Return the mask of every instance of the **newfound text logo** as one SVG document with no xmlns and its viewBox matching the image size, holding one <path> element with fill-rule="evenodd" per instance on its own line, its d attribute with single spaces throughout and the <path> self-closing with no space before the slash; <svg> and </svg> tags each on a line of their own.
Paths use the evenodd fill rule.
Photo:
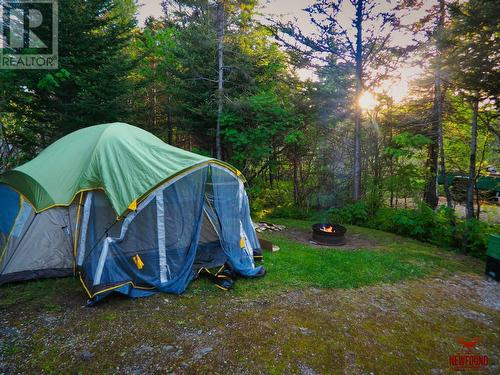
<svg viewBox="0 0 500 375">
<path fill-rule="evenodd" d="M 476 347 L 480 341 L 480 338 L 476 337 L 469 340 L 460 337 L 456 339 L 462 348 L 454 354 L 449 356 L 449 365 L 452 370 L 469 372 L 474 371 L 487 371 L 489 360 L 488 356 L 478 351 Z"/>
<path fill-rule="evenodd" d="M 0 25 L 1 29 L 0 42 L 0 69 L 58 69 L 58 5 L 57 0 L 0 0 Z"/>
</svg>

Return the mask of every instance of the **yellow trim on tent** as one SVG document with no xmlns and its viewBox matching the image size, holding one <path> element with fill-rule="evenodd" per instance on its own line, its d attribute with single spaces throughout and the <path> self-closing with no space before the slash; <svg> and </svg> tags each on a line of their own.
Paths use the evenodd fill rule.
<svg viewBox="0 0 500 375">
<path fill-rule="evenodd" d="M 80 193 L 80 198 L 79 200 L 77 214 L 75 226 L 75 232 L 73 233 L 74 239 L 74 250 L 73 252 L 74 254 L 73 272 L 76 276 L 76 266 L 77 246 L 79 230 L 79 225 L 81 210 L 83 199 L 83 193 L 84 192 Z"/>
<path fill-rule="evenodd" d="M 159 183 L 152 188 L 147 191 L 141 196 L 134 199 L 138 204 L 154 190 L 173 179 L 196 168 L 206 165 L 214 164 L 219 165 L 227 169 L 235 174 L 239 178 L 244 182 L 247 182 L 243 175 L 239 170 L 228 164 L 222 161 L 214 159 L 208 161 L 197 164 L 185 169 L 178 172 L 164 180 Z M 106 190 L 102 187 L 96 187 L 94 188 L 88 188 L 79 190 L 74 194 L 69 203 L 57 204 L 53 204 L 44 208 L 38 211 L 33 204 L 27 199 L 26 200 L 33 208 L 33 209 L 37 214 L 52 208 L 57 207 L 69 207 L 79 193 L 97 190 L 101 190 L 107 194 Z M 128 214 L 132 210 L 128 209 L 119 215 L 118 214 L 117 219 L 120 220 Z M 7 184 L 10 187 L 21 195 L 23 195 L 19 191 Z M 131 204 L 134 202 L 132 200 Z"/>
<path fill-rule="evenodd" d="M 215 275 L 218 276 L 219 274 L 220 273 L 224 270 L 225 266 L 226 265 L 222 265 L 216 273 Z"/>
<path fill-rule="evenodd" d="M 155 287 L 144 287 L 135 285 L 132 281 L 125 282 L 121 284 L 102 290 L 99 291 L 92 294 L 87 287 L 80 273 L 79 275 L 79 279 L 83 286 L 89 298 L 93 298 L 98 295 L 107 292 L 111 291 L 126 285 L 131 285 L 135 288 L 137 289 L 148 290 L 153 290 L 157 288 Z"/>
<path fill-rule="evenodd" d="M 0 255 L 0 262 L 2 261 L 5 254 L 10 239 L 15 227 L 16 227 L 19 217 L 21 214 L 24 201 L 23 195 L 19 193 L 20 198 L 19 203 L 19 210 L 15 220 L 11 229 L 9 232 L 9 234 L 6 239 L 6 242 L 4 246 Z"/>
<path fill-rule="evenodd" d="M 92 188 L 82 189 L 76 192 L 68 204 L 53 204 L 49 206 L 37 211 L 33 204 L 30 202 L 36 213 L 38 214 L 52 208 L 59 207 L 69 207 L 79 193 L 87 192 L 91 191 L 100 190 L 104 191 L 106 193 L 105 189 L 101 187 L 95 187 L 97 188 Z"/>
<path fill-rule="evenodd" d="M 178 172 L 166 179 L 156 185 L 150 189 L 140 197 L 136 198 L 137 205 L 141 203 L 145 199 L 155 190 L 171 181 L 171 180 L 180 176 L 185 175 L 192 171 L 192 170 L 200 168 L 207 165 L 214 164 L 219 165 L 227 169 L 237 175 L 243 182 L 247 182 L 243 175 L 239 170 L 224 162 L 217 160 L 213 159 L 208 161 L 197 164 Z M 131 211 L 129 206 L 129 210 L 124 212 L 116 218 L 120 220 L 124 217 Z"/>
</svg>

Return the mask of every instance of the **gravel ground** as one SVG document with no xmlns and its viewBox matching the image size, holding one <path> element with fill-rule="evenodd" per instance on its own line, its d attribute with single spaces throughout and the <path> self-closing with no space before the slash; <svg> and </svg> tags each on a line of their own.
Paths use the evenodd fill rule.
<svg viewBox="0 0 500 375">
<path fill-rule="evenodd" d="M 134 300 L 114 297 L 92 308 L 87 308 L 79 287 L 73 279 L 61 280 L 62 293 L 42 302 L 34 300 L 2 307 L 0 311 L 0 373 L 11 374 L 58 373 L 103 374 L 192 374 L 196 373 L 235 374 L 425 374 L 457 373 L 448 368 L 448 357 L 461 349 L 456 338 L 480 338 L 476 351 L 490 358 L 486 373 L 500 374 L 500 284 L 477 275 L 464 273 L 445 278 L 437 277 L 352 289 L 303 289 L 275 295 L 246 298 L 230 293 L 219 293 L 209 290 L 177 296 L 161 294 L 148 298 Z"/>
</svg>

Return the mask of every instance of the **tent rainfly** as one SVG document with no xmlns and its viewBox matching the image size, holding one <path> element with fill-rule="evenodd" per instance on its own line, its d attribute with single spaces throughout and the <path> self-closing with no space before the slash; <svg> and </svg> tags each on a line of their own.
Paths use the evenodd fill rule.
<svg viewBox="0 0 500 375">
<path fill-rule="evenodd" d="M 77 274 L 92 304 L 114 291 L 133 297 L 143 297 L 157 292 L 182 293 L 201 269 L 229 264 L 233 272 L 242 277 L 257 277 L 264 274 L 263 266 L 255 266 L 254 255 L 261 255 L 260 246 L 250 216 L 248 199 L 241 173 L 226 163 L 172 147 L 146 131 L 124 123 L 114 123 L 94 126 L 73 132 L 52 144 L 31 161 L 0 175 L 0 283 Z"/>
</svg>

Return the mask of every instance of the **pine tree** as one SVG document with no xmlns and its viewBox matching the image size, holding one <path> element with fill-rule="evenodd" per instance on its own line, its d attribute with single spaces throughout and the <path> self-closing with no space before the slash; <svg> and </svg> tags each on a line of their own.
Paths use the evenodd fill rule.
<svg viewBox="0 0 500 375">
<path fill-rule="evenodd" d="M 500 51 L 500 40 L 498 36 L 500 32 L 500 24 L 497 19 L 500 12 L 500 4 L 493 0 L 471 0 L 465 4 L 455 3 L 452 8 L 452 24 L 447 41 L 452 47 L 447 61 L 453 85 L 470 104 L 472 109 L 469 171 L 467 187 L 466 218 L 470 219 L 474 217 L 474 189 L 476 178 L 476 165 L 477 137 L 480 103 L 485 102 L 497 106 L 500 98 L 500 72 L 498 68 L 498 51 Z"/>
<path fill-rule="evenodd" d="M 15 136 L 12 140 L 13 144 L 25 152 L 27 157 L 32 156 L 59 137 L 80 128 L 100 123 L 117 121 L 124 118 L 126 111 L 126 103 L 122 100 L 131 88 L 127 79 L 134 63 L 128 58 L 125 49 L 130 40 L 131 32 L 135 25 L 135 3 L 127 0 L 91 0 L 83 2 L 78 0 L 67 0 L 59 9 L 59 68 L 54 71 L 0 71 L 0 89 L 3 93 L 2 109 L 5 128 L 8 133 L 10 129 L 15 129 Z"/>
</svg>

